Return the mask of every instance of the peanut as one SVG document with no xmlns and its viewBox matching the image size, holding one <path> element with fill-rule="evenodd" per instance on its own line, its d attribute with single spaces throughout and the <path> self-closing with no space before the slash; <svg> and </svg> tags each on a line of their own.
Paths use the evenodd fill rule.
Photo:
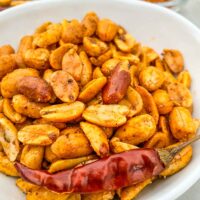
<svg viewBox="0 0 200 200">
<path fill-rule="evenodd" d="M 77 99 L 79 92 L 79 88 L 77 83 L 74 79 L 68 72 L 60 70 L 57 70 L 59 71 L 54 72 L 51 77 L 50 83 L 56 96 L 64 102 L 70 103 L 75 101 Z"/>
<path fill-rule="evenodd" d="M 114 136 L 120 139 L 120 141 L 134 145 L 137 145 L 145 141 L 149 140 L 156 130 L 156 125 L 154 120 L 151 115 L 145 114 L 144 115 L 140 115 L 132 118 L 127 121 L 127 123 L 118 129 L 117 130 Z"/>
<path fill-rule="evenodd" d="M 92 147 L 97 154 L 98 155 L 102 157 L 108 156 L 109 154 L 109 146 L 106 134 L 104 132 L 101 128 L 95 125 L 91 124 L 87 122 L 81 122 L 80 125 L 83 131 L 90 142 Z"/>
<path fill-rule="evenodd" d="M 33 118 L 41 118 L 40 111 L 42 108 L 47 106 L 48 104 L 33 102 L 31 102 L 28 98 L 23 95 L 18 94 L 13 97 L 12 102 L 13 107 L 15 110 L 17 112 L 28 117 Z"/>
<path fill-rule="evenodd" d="M 88 106 L 83 113 L 83 118 L 90 122 L 95 124 L 98 125 L 108 127 L 117 127 L 123 125 L 125 122 L 126 124 L 126 116 L 128 115 L 129 111 L 128 107 L 123 105 L 90 105 L 92 106 Z"/>
<path fill-rule="evenodd" d="M 19 145 L 19 141 L 17 139 L 17 130 L 11 121 L 10 121 L 2 114 L 0 114 L 0 141 L 2 145 L 4 151 L 10 161 L 15 161 L 18 155 L 20 150 Z"/>
<path fill-rule="evenodd" d="M 99 93 L 106 83 L 107 81 L 106 77 L 102 76 L 104 77 L 99 77 L 101 78 L 94 79 L 85 85 L 83 89 L 80 93 L 78 99 L 83 102 L 87 102 L 89 101 Z"/>
<path fill-rule="evenodd" d="M 43 118 L 53 122 L 66 122 L 74 120 L 80 117 L 83 112 L 85 108 L 85 106 L 82 102 L 78 101 L 75 102 L 70 104 L 65 103 L 49 106 L 48 106 L 44 108 L 40 111 L 41 115 Z"/>
<path fill-rule="evenodd" d="M 22 142 L 24 144 L 35 145 L 46 146 L 52 144 L 56 139 L 59 135 L 59 129 L 51 125 L 45 124 L 41 124 L 39 125 L 30 125 L 26 126 L 18 131 L 18 140 Z"/>
<path fill-rule="evenodd" d="M 26 117 L 16 112 L 13 107 L 11 103 L 10 99 L 5 99 L 7 98 L 3 99 L 3 112 L 7 118 L 11 120 L 14 123 L 23 123 L 26 119 Z"/>
<path fill-rule="evenodd" d="M 52 89 L 48 84 L 47 82 L 42 79 L 38 77 L 30 76 L 24 76 L 26 77 L 22 77 L 18 83 L 17 81 L 17 89 L 19 93 L 24 95 L 30 99 L 31 101 L 44 103 L 49 102 L 52 98 Z"/>
<path fill-rule="evenodd" d="M 96 33 L 99 38 L 103 41 L 104 41 L 108 42 L 114 39 L 115 35 L 116 35 L 118 30 L 118 26 L 113 22 L 109 19 L 103 19 L 98 22 L 97 29 Z"/>
</svg>

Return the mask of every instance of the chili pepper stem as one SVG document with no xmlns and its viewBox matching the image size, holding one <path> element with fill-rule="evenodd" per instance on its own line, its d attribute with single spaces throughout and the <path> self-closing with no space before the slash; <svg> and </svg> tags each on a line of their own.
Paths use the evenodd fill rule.
<svg viewBox="0 0 200 200">
<path fill-rule="evenodd" d="M 182 149 L 196 141 L 200 139 L 200 135 L 198 135 L 196 136 L 190 140 L 179 145 L 173 148 L 165 149 L 156 149 L 156 150 L 158 153 L 161 160 L 164 164 L 165 166 L 169 165 L 169 164 L 173 159 L 177 153 L 179 153 Z"/>
</svg>

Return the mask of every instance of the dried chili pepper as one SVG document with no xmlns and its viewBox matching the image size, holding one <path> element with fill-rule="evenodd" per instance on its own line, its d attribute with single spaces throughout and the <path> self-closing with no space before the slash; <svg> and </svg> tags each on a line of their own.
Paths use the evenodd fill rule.
<svg viewBox="0 0 200 200">
<path fill-rule="evenodd" d="M 120 188 L 136 184 L 153 177 L 159 174 L 171 161 L 178 152 L 191 143 L 199 139 L 200 139 L 200 136 L 198 136 L 193 139 L 178 146 L 171 149 L 135 149 L 121 153 L 112 155 L 106 158 L 100 159 L 96 161 L 89 164 L 53 174 L 40 170 L 33 170 L 28 168 L 20 163 L 16 163 L 15 166 L 23 179 L 34 184 L 45 187 L 53 191 L 60 193 L 66 192 L 67 193 L 86 193 L 103 191 L 116 190 Z"/>
</svg>

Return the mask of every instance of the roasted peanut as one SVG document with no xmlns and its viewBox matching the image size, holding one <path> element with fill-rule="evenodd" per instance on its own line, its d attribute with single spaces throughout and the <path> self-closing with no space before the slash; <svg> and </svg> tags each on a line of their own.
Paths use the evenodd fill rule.
<svg viewBox="0 0 200 200">
<path fill-rule="evenodd" d="M 169 122 L 170 128 L 174 137 L 179 140 L 187 140 L 193 137 L 194 137 L 196 129 L 195 130 L 195 125 L 192 118 L 191 114 L 186 108 L 182 107 L 174 107 L 172 111 L 169 116 Z"/>
<path fill-rule="evenodd" d="M 40 112 L 40 110 L 46 106 L 48 105 L 43 103 L 32 102 L 26 97 L 23 95 L 19 95 L 21 94 L 13 96 L 12 103 L 13 106 L 16 111 L 17 112 L 28 117 L 33 118 L 39 118 L 41 117 Z"/>
<path fill-rule="evenodd" d="M 18 93 L 17 86 L 17 82 L 19 82 L 22 77 L 29 76 L 33 76 L 37 77 L 39 76 L 39 72 L 36 70 L 31 68 L 27 68 L 25 69 L 17 69 L 9 73 L 2 79 L 1 86 L 1 92 L 3 97 L 6 98 L 11 98 Z"/>
<path fill-rule="evenodd" d="M 126 116 L 128 115 L 129 111 L 128 107 L 123 105 L 90 105 L 92 106 L 88 106 L 83 113 L 83 118 L 90 122 L 101 126 L 110 127 L 117 127 L 123 125 L 125 122 L 126 124 Z"/>
<path fill-rule="evenodd" d="M 114 39 L 115 35 L 116 35 L 118 30 L 118 26 L 113 22 L 109 19 L 103 19 L 98 22 L 97 29 L 96 33 L 99 38 L 103 41 L 104 41 L 108 42 Z"/>
<path fill-rule="evenodd" d="M 137 64 L 139 63 L 139 59 L 138 56 L 134 55 L 130 53 L 126 53 L 119 51 L 117 51 L 113 53 L 113 58 L 118 59 L 122 61 L 129 61 L 130 64 Z"/>
<path fill-rule="evenodd" d="M 26 65 L 26 66 L 37 69 L 42 69 L 40 70 L 48 68 L 49 64 L 49 58 L 50 54 L 48 50 L 44 48 L 38 48 L 36 49 L 31 49 L 27 50 L 24 54 L 24 61 Z"/>
<path fill-rule="evenodd" d="M 73 48 L 77 50 L 77 46 L 73 44 L 69 43 L 65 44 L 56 49 L 51 52 L 49 60 L 50 64 L 53 69 L 57 69 L 57 70 L 62 68 L 62 61 L 63 57 L 68 50 Z"/>
<path fill-rule="evenodd" d="M 143 107 L 143 101 L 139 93 L 134 89 L 130 86 L 129 85 L 126 96 L 127 100 L 131 103 L 130 111 L 131 109 L 131 118 L 134 115 L 138 114 L 140 111 L 141 113 L 141 111 Z"/>
<path fill-rule="evenodd" d="M 0 47 L 0 56 L 5 55 L 7 55 L 15 53 L 15 51 L 11 45 L 4 45 Z"/>
<path fill-rule="evenodd" d="M 174 143 L 174 139 L 170 131 L 168 119 L 164 116 L 160 116 L 158 126 L 158 131 L 160 131 L 164 133 L 164 135 L 165 133 L 168 139 L 168 144 L 165 146 L 168 146 Z"/>
<path fill-rule="evenodd" d="M 147 148 L 163 148 L 167 146 L 168 146 L 169 142 L 168 138 L 166 134 L 161 132 L 156 132 L 146 143 L 145 141 L 144 147 Z"/>
<path fill-rule="evenodd" d="M 170 112 L 171 112 L 171 111 L 173 108 L 173 103 L 170 99 L 169 94 L 164 90 L 159 89 L 155 91 L 152 95 L 156 104 L 157 108 L 158 108 L 158 112 L 161 114 L 166 114 Z"/>
<path fill-rule="evenodd" d="M 21 38 L 17 53 L 22 55 L 23 56 L 25 52 L 29 49 L 32 49 L 33 47 L 32 43 L 33 41 L 33 36 L 32 36 L 26 35 L 28 36 L 25 36 Z"/>
<path fill-rule="evenodd" d="M 101 55 L 107 51 L 108 49 L 108 47 L 106 43 L 94 37 L 84 37 L 83 40 L 83 45 L 84 49 L 88 55 L 92 56 L 97 57 Z"/>
<path fill-rule="evenodd" d="M 81 85 L 85 86 L 84 85 L 86 84 L 91 80 L 92 76 L 92 66 L 88 58 L 86 53 L 83 51 L 81 51 L 79 55 L 82 65 L 82 69 L 81 80 L 80 79 Z"/>
<path fill-rule="evenodd" d="M 157 107 L 153 98 L 151 94 L 144 88 L 140 86 L 136 86 L 135 90 L 136 88 L 136 90 L 140 95 L 142 97 L 144 108 L 147 112 L 148 113 L 153 117 L 157 125 L 159 119 L 159 115 Z"/>
<path fill-rule="evenodd" d="M 35 200 L 39 199 L 44 200 L 68 200 L 68 197 L 70 197 L 70 194 L 61 194 L 53 192 L 44 188 L 40 188 L 38 189 L 27 193 L 26 200 Z"/>
<path fill-rule="evenodd" d="M 104 157 L 109 155 L 109 145 L 107 137 L 103 130 L 99 127 L 90 123 L 86 122 L 81 122 L 80 125 L 83 131 L 90 142 L 91 145 L 94 150 L 99 156 Z"/>
<path fill-rule="evenodd" d="M 117 65 L 113 71 L 112 70 L 111 76 L 108 80 L 108 81 L 102 92 L 102 95 L 104 103 L 109 104 L 117 103 L 124 97 L 126 93 L 131 80 L 129 70 L 128 72 L 128 68 L 129 64 L 128 61 L 122 61 Z"/>
<path fill-rule="evenodd" d="M 112 137 L 114 129 L 111 127 L 101 127 L 106 135 L 108 139 Z"/>
<path fill-rule="evenodd" d="M 94 57 L 90 57 L 90 60 L 92 64 L 96 66 L 100 66 L 105 62 L 112 57 L 112 52 L 113 51 L 109 50 L 108 51 L 96 58 Z"/>
<path fill-rule="evenodd" d="M 1 172 L 9 176 L 18 177 L 19 175 L 15 167 L 13 162 L 12 162 L 5 156 L 0 154 L 0 172 Z"/>
<path fill-rule="evenodd" d="M 17 53 L 16 53 L 14 57 L 18 67 L 22 68 L 26 68 L 26 66 L 24 60 L 24 55 L 27 50 L 32 49 L 33 49 L 33 36 L 26 35 L 28 36 L 25 36 L 21 38 Z"/>
<path fill-rule="evenodd" d="M 78 165 L 97 158 L 97 156 L 91 155 L 87 156 L 81 157 L 80 158 L 66 159 L 58 160 L 52 163 L 49 168 L 48 172 L 51 173 L 55 173 L 55 172 L 64 170 L 72 168 Z"/>
<path fill-rule="evenodd" d="M 112 71 L 113 71 L 115 67 L 119 64 L 120 60 L 112 58 L 112 59 L 107 60 L 102 66 L 101 69 L 102 73 L 106 76 L 110 76 Z"/>
<path fill-rule="evenodd" d="M 161 87 L 161 85 L 162 85 L 164 81 L 164 77 L 163 72 L 158 69 L 154 67 L 147 67 L 146 69 L 142 70 L 139 76 L 139 80 L 141 85 L 147 89 L 147 90 L 151 92 L 152 91 L 154 91 Z"/>
<path fill-rule="evenodd" d="M 43 79 L 50 85 L 51 77 L 54 71 L 50 69 L 48 69 L 44 71 L 43 75 Z M 57 98 L 54 93 L 52 89 L 51 96 L 50 104 L 51 103 L 56 103 L 54 102 L 58 99 Z"/>
<path fill-rule="evenodd" d="M 22 151 L 20 159 L 20 162 L 28 167 L 32 169 L 41 169 L 42 162 L 44 153 L 44 147 L 40 146 L 37 146 L 25 145 Z"/>
<path fill-rule="evenodd" d="M 110 147 L 113 153 L 119 153 L 133 149 L 139 148 L 138 147 L 127 143 L 121 142 L 119 138 L 115 137 L 113 137 L 110 141 Z"/>
<path fill-rule="evenodd" d="M 41 33 L 36 33 L 34 36 L 33 41 L 33 45 L 35 45 L 42 48 L 46 48 L 48 46 L 56 43 L 60 40 L 62 27 L 61 26 L 60 24 L 51 24 L 47 27 L 46 31 L 45 31 Z"/>
<path fill-rule="evenodd" d="M 152 62 L 156 60 L 158 57 L 159 59 L 159 57 L 158 53 L 154 52 L 156 51 L 151 48 L 146 46 L 144 46 L 143 48 L 142 46 L 143 57 L 145 53 L 146 59 L 147 65 L 148 65 Z"/>
<path fill-rule="evenodd" d="M 1 79 L 8 73 L 12 72 L 16 67 L 16 63 L 14 57 L 11 55 L 1 55 L 0 58 L 0 79 Z"/>
<path fill-rule="evenodd" d="M 62 23 L 62 39 L 65 43 L 69 43 L 78 44 L 82 42 L 83 34 L 83 28 L 79 21 L 77 20 L 70 20 L 72 21 L 63 20 Z"/>
<path fill-rule="evenodd" d="M 148 185 L 152 183 L 152 180 L 150 179 L 148 179 L 144 181 L 133 186 L 127 187 L 122 189 L 120 195 L 121 200 L 131 200 L 135 199 L 135 196 L 136 198 L 138 194 Z"/>
<path fill-rule="evenodd" d="M 36 28 L 35 33 L 36 34 L 41 33 L 47 31 L 48 26 L 52 24 L 52 22 L 48 21 L 42 24 L 38 27 Z"/>
<path fill-rule="evenodd" d="M 52 122 L 47 120 L 43 118 L 40 118 L 35 120 L 34 119 L 33 124 L 48 124 L 52 125 L 61 130 L 66 128 L 67 126 L 65 123 L 61 122 Z"/>
<path fill-rule="evenodd" d="M 9 99 L 5 99 L 7 98 L 3 99 L 3 112 L 7 118 L 11 120 L 14 123 L 23 123 L 26 119 L 26 117 L 16 112 L 13 107 L 11 103 L 11 100 Z"/>
<path fill-rule="evenodd" d="M 171 49 L 164 49 L 163 52 L 163 59 L 169 69 L 174 73 L 178 73 L 182 71 L 184 66 L 184 60 L 182 55 L 180 51 Z"/>
<path fill-rule="evenodd" d="M 59 136 L 57 140 L 51 145 L 51 149 L 54 154 L 55 154 L 60 158 L 75 158 L 83 156 L 86 156 L 91 154 L 93 150 L 90 146 L 88 139 L 86 137 L 80 127 L 75 127 L 73 132 L 68 130 L 69 129 L 65 129 L 61 132 L 61 136 Z"/>
<path fill-rule="evenodd" d="M 126 53 L 121 51 L 117 51 L 116 46 L 115 46 L 112 44 L 109 45 L 109 46 L 112 52 L 113 56 L 113 58 L 114 58 L 124 61 L 124 60 L 129 61 L 130 64 L 138 64 L 140 60 L 138 56 L 131 53 Z"/>
<path fill-rule="evenodd" d="M 74 120 L 80 117 L 83 112 L 85 108 L 85 106 L 82 102 L 78 101 L 76 101 L 76 102 L 68 104 L 66 103 L 49 106 L 48 106 L 44 108 L 40 111 L 41 115 L 43 118 L 53 122 L 66 122 Z"/>
<path fill-rule="evenodd" d="M 135 112 L 133 107 L 129 100 L 128 100 L 125 98 L 124 98 L 117 104 L 122 105 L 124 105 L 128 107 L 129 111 L 129 114 L 126 116 L 129 118 L 134 116 Z"/>
<path fill-rule="evenodd" d="M 3 100 L 4 100 L 2 96 L 0 96 L 0 113 L 3 113 Z"/>
<path fill-rule="evenodd" d="M 45 124 L 41 124 L 39 125 L 30 125 L 26 126 L 18 131 L 18 140 L 22 142 L 24 144 L 36 145 L 45 146 L 52 144 L 57 138 L 59 135 L 59 129 L 51 125 Z"/>
<path fill-rule="evenodd" d="M 25 181 L 22 179 L 20 178 L 16 180 L 16 184 L 17 186 L 21 191 L 25 193 L 32 192 L 39 189 L 41 187 L 36 185 L 35 185 Z"/>
<path fill-rule="evenodd" d="M 50 84 L 51 76 L 52 75 L 54 71 L 51 69 L 46 69 L 43 74 L 43 79 L 49 84 Z"/>
<path fill-rule="evenodd" d="M 121 51 L 130 53 L 136 43 L 135 37 L 134 39 L 131 35 L 126 33 L 126 34 L 121 35 L 117 35 L 114 40 L 114 41 L 116 45 Z"/>
<path fill-rule="evenodd" d="M 52 98 L 52 89 L 48 84 L 48 83 L 41 78 L 32 76 L 24 76 L 26 77 L 22 77 L 18 83 L 17 81 L 17 89 L 19 93 L 24 95 L 30 99 L 31 100 L 35 102 L 39 102 L 44 103 L 49 102 Z"/>
<path fill-rule="evenodd" d="M 27 2 L 25 1 L 27 0 L 20 0 L 16 1 L 11 1 L 10 5 L 11 7 L 21 5 Z"/>
<path fill-rule="evenodd" d="M 172 83 L 167 86 L 167 90 L 170 98 L 176 106 L 182 106 L 186 108 L 191 108 L 193 104 L 193 101 L 191 93 L 188 88 L 183 85 L 183 84 L 176 82 L 177 83 Z"/>
<path fill-rule="evenodd" d="M 52 146 L 47 146 L 45 149 L 44 157 L 46 161 L 50 162 L 51 163 L 56 161 L 60 158 L 52 152 L 51 147 Z"/>
<path fill-rule="evenodd" d="M 115 192 L 114 194 L 114 191 L 106 191 L 104 192 L 95 193 L 87 194 L 83 194 L 82 196 L 82 200 L 95 200 L 93 199 L 98 200 L 113 200 Z"/>
<path fill-rule="evenodd" d="M 138 86 L 139 85 L 138 74 L 138 66 L 134 65 L 132 65 L 129 70 L 131 78 L 131 83 L 129 84 L 133 87 Z"/>
<path fill-rule="evenodd" d="M 104 77 L 104 75 L 101 70 L 100 67 L 96 67 L 93 71 L 93 79 L 98 79 L 96 78 Z"/>
<path fill-rule="evenodd" d="M 83 102 L 87 102 L 89 101 L 99 93 L 106 83 L 107 82 L 107 78 L 103 76 L 104 77 L 96 78 L 98 79 L 93 79 L 93 80 L 86 84 L 80 93 L 78 99 Z"/>
<path fill-rule="evenodd" d="M 160 70 L 163 71 L 165 71 L 163 61 L 159 58 L 158 57 L 155 61 L 155 67 Z"/>
<path fill-rule="evenodd" d="M 83 68 L 80 57 L 79 56 L 74 48 L 73 48 L 69 50 L 64 54 L 62 61 L 62 69 L 72 75 L 73 77 L 76 81 L 80 81 L 81 79 L 82 68 Z"/>
<path fill-rule="evenodd" d="M 19 142 L 17 139 L 17 130 L 11 121 L 6 118 L 3 114 L 0 114 L 0 141 L 2 145 L 4 151 L 10 161 L 15 161 L 18 155 L 20 150 L 19 146 Z"/>
<path fill-rule="evenodd" d="M 83 32 L 83 36 L 89 36 L 89 37 L 93 35 L 96 31 L 97 27 L 97 24 L 99 20 L 98 15 L 97 17 L 96 13 L 92 12 L 90 12 L 86 14 L 83 19 L 81 23 L 82 25 Z"/>
<path fill-rule="evenodd" d="M 77 99 L 79 92 L 79 88 L 77 83 L 71 75 L 67 72 L 62 70 L 57 70 L 59 71 L 54 72 L 51 77 L 50 83 L 56 96 L 64 102 L 70 103 L 75 101 Z"/>
<path fill-rule="evenodd" d="M 190 161 L 192 157 L 193 151 L 191 146 L 188 146 L 186 147 L 177 154 L 169 165 L 165 170 L 161 172 L 160 176 L 163 177 L 171 176 L 172 175 L 178 172 L 182 169 L 187 166 Z M 177 145 L 178 144 L 175 144 L 173 145 L 167 147 L 170 148 Z"/>
<path fill-rule="evenodd" d="M 191 78 L 190 73 L 186 70 L 181 72 L 180 73 L 177 78 L 177 81 L 183 84 L 185 87 L 190 88 L 191 84 Z"/>
<path fill-rule="evenodd" d="M 156 125 L 154 120 L 153 117 L 147 114 L 143 114 L 145 115 L 140 115 L 132 118 L 127 121 L 126 124 L 119 128 L 117 130 L 114 136 L 120 139 L 120 141 L 134 145 L 136 145 L 146 141 L 155 133 L 156 129 Z"/>
</svg>

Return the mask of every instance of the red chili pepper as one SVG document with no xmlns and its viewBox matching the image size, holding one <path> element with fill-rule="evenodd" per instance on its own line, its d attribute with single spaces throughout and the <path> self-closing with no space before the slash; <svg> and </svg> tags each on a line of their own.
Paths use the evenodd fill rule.
<svg viewBox="0 0 200 200">
<path fill-rule="evenodd" d="M 61 193 L 65 192 L 68 193 L 85 193 L 105 191 L 116 190 L 120 188 L 136 184 L 159 174 L 164 168 L 164 164 L 162 163 L 156 150 L 152 149 L 136 149 L 118 154 L 112 155 L 106 158 L 100 159 L 96 161 L 83 166 L 78 167 L 68 170 L 56 173 L 57 174 L 51 174 L 45 171 L 38 170 L 34 170 L 30 169 L 19 163 L 16 163 L 15 165 L 22 178 L 27 181 L 40 186 L 43 186 L 53 191 Z"/>
<path fill-rule="evenodd" d="M 128 71 L 128 67 L 129 63 L 124 62 L 120 62 L 113 70 L 110 77 L 108 79 L 107 83 L 103 89 L 102 94 L 103 102 L 106 104 L 114 104 L 119 102 L 125 95 L 130 84 L 131 80 L 130 72 Z"/>
</svg>

